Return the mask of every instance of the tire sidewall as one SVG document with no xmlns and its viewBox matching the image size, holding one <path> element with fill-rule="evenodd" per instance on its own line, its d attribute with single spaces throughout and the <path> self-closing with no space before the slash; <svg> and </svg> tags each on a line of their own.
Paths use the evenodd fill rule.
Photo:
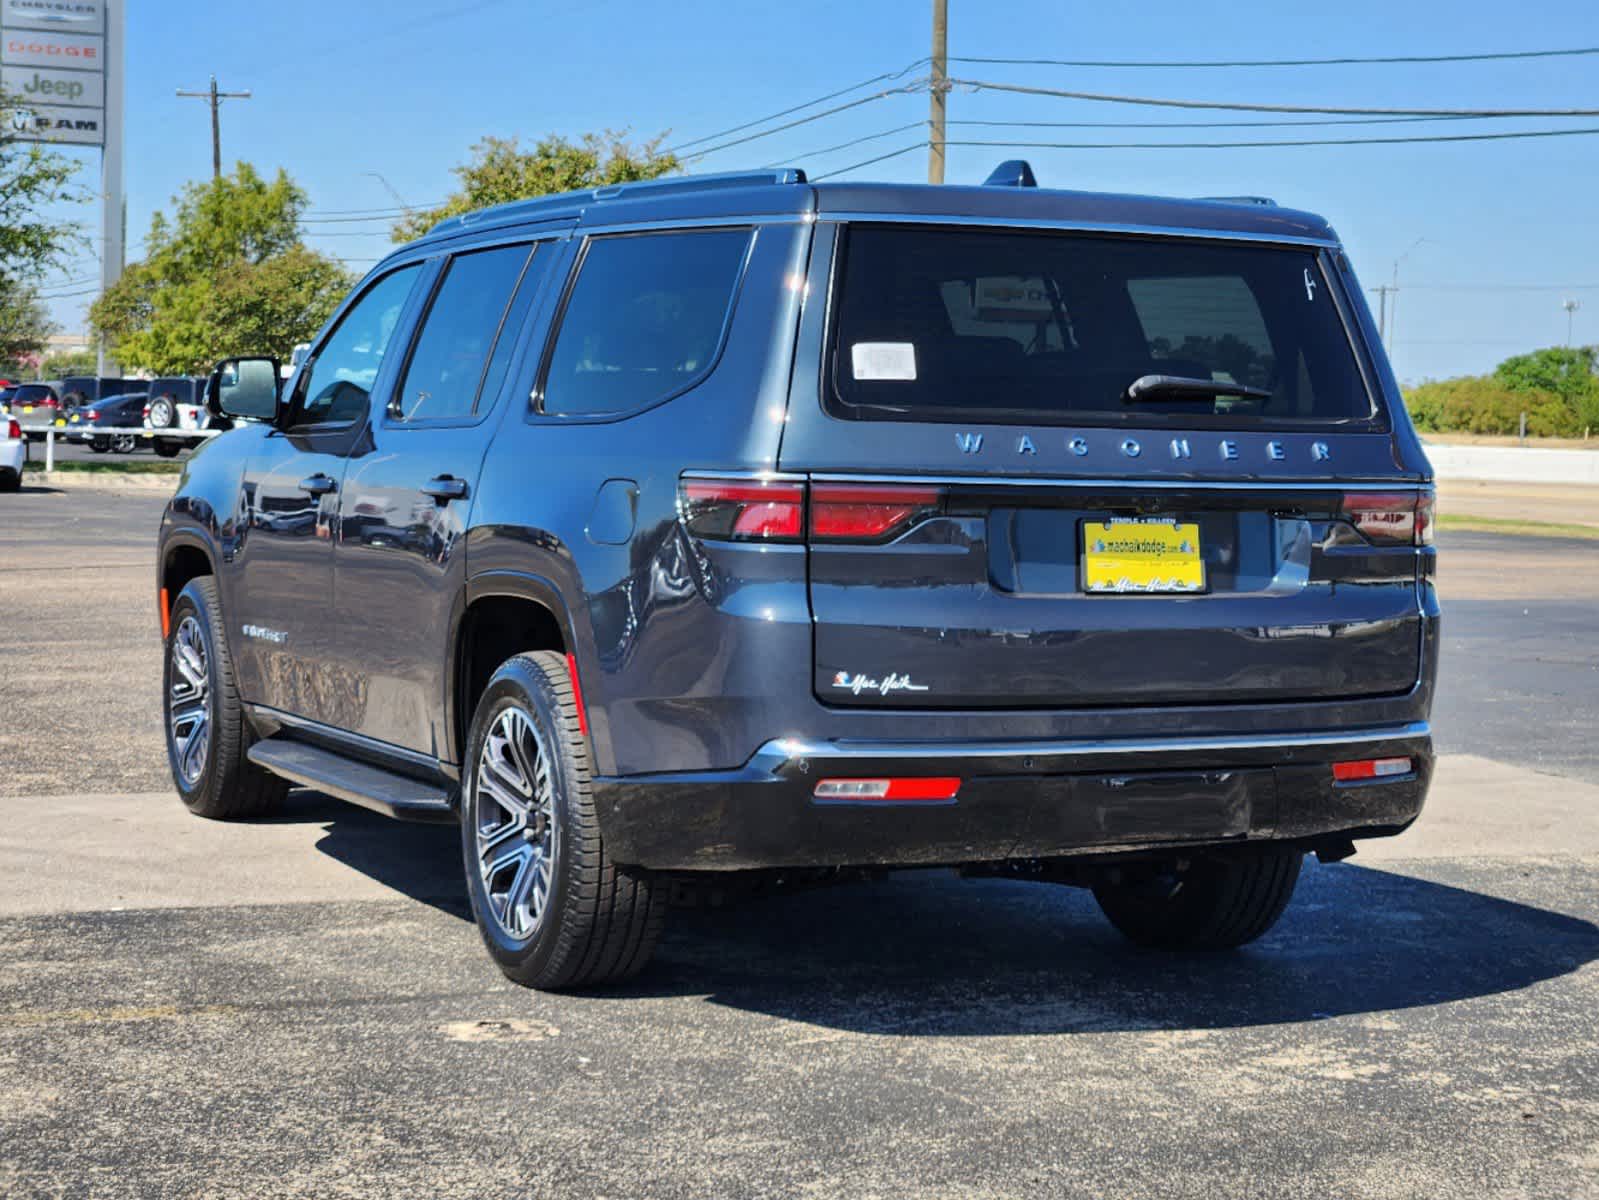
<svg viewBox="0 0 1599 1200">
<path fill-rule="evenodd" d="M 217 641 L 219 635 L 199 579 L 185 586 L 172 606 L 168 636 L 163 640 L 162 705 L 163 729 L 168 761 L 174 784 L 184 804 L 192 810 L 204 809 L 217 793 L 220 756 L 218 752 L 222 697 Z M 189 615 L 194 617 L 205 639 L 207 690 L 210 699 L 209 740 L 204 767 L 194 787 L 186 786 L 176 756 L 171 733 L 170 707 L 173 669 L 172 650 L 180 625 Z"/>
<path fill-rule="evenodd" d="M 571 756 L 563 715 L 542 674 L 523 658 L 509 660 L 495 673 L 479 702 L 471 726 L 463 766 L 461 823 L 463 860 L 473 914 L 487 948 L 496 961 L 524 976 L 539 975 L 560 950 L 565 915 L 572 888 L 570 877 L 572 816 L 571 800 L 575 766 Z M 518 941 L 505 934 L 493 917 L 477 861 L 475 787 L 480 756 L 489 731 L 502 712 L 514 706 L 522 708 L 538 728 L 551 759 L 554 822 L 550 891 L 539 926 L 528 939 Z"/>
</svg>

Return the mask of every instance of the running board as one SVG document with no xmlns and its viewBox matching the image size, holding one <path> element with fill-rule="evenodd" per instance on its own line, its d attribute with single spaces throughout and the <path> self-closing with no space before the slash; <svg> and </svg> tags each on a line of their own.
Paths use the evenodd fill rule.
<svg viewBox="0 0 1599 1200">
<path fill-rule="evenodd" d="M 255 742 L 248 751 L 248 760 L 284 779 L 395 818 L 415 821 L 454 822 L 457 816 L 445 788 L 372 766 L 306 743 L 275 737 Z"/>
</svg>

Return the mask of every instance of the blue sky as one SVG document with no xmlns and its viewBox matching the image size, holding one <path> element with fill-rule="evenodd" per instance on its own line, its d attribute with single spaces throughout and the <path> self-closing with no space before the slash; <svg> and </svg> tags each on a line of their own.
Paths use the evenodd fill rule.
<svg viewBox="0 0 1599 1200">
<path fill-rule="evenodd" d="M 206 105 L 173 96 L 174 88 L 202 88 L 213 70 L 224 88 L 255 93 L 223 108 L 223 158 L 287 169 L 310 193 L 314 215 L 396 206 L 379 173 L 409 205 L 442 200 L 474 139 L 620 128 L 686 142 L 909 64 L 928 52 L 929 0 L 813 0 L 805 6 L 652 0 L 387 0 L 381 3 L 128 0 L 127 194 L 131 260 L 153 211 L 211 168 Z M 1263 194 L 1326 214 L 1340 231 L 1367 286 L 1388 281 L 1400 260 L 1394 359 L 1405 380 L 1479 372 L 1518 350 L 1565 341 L 1564 297 L 1580 299 L 1575 340 L 1599 343 L 1599 136 L 1481 143 L 1258 149 L 1066 150 L 951 147 L 948 180 L 978 182 L 1000 158 L 1027 156 L 1044 186 L 1176 194 Z M 1102 4 L 950 0 L 950 54 L 1007 57 L 1186 59 L 1466 53 L 1599 45 L 1599 8 L 1590 0 L 1548 0 L 1520 9 L 1476 1 L 1352 0 L 1316 6 L 1271 2 Z M 1513 62 L 1250 69 L 1099 69 L 952 63 L 953 76 L 1088 91 L 1233 101 L 1399 107 L 1599 107 L 1599 56 Z M 820 175 L 920 140 L 915 128 L 821 156 L 814 151 L 926 118 L 927 96 L 893 96 L 695 161 L 695 170 L 725 170 L 785 161 Z M 1233 140 L 1599 126 L 1592 118 L 1285 129 L 1003 129 L 954 125 L 950 137 L 1079 141 Z M 1184 112 L 958 89 L 949 98 L 950 121 L 1244 120 L 1248 114 Z M 310 242 L 359 266 L 388 247 L 384 222 L 316 223 Z M 849 178 L 925 179 L 925 150 L 853 171 Z M 57 321 L 81 329 L 82 297 L 56 301 Z"/>
</svg>

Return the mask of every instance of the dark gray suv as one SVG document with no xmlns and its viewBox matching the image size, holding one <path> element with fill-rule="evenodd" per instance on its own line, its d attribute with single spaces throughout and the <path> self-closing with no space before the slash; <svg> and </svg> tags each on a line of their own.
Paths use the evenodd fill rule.
<svg viewBox="0 0 1599 1200">
<path fill-rule="evenodd" d="M 1186 948 L 1233 947 L 1263 934 L 1284 911 L 1307 851 L 1332 860 L 1417 818 L 1433 767 L 1429 723 L 1438 647 L 1430 473 L 1348 261 L 1324 220 L 1263 202 L 1161 199 L 1002 186 L 809 185 L 797 170 L 648 182 L 513 204 L 447 220 L 376 267 L 332 319 L 287 385 L 270 359 L 229 359 L 211 380 L 209 403 L 241 423 L 194 454 L 160 527 L 159 580 L 171 770 L 186 805 L 210 818 L 260 815 L 298 783 L 396 816 L 459 821 L 470 898 L 490 953 L 513 980 L 552 989 L 621 979 L 644 965 L 670 892 L 693 880 L 795 880 L 930 865 L 1091 887 L 1111 922 L 1138 942 Z"/>
</svg>

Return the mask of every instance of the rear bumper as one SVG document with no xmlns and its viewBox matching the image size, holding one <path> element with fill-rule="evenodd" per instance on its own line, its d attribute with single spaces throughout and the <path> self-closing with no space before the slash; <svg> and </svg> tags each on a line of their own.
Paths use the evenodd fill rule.
<svg viewBox="0 0 1599 1200">
<path fill-rule="evenodd" d="M 1135 852 L 1204 845 L 1380 836 L 1398 833 L 1419 816 L 1431 777 L 1433 757 L 1429 725 L 1417 724 L 1329 733 L 1117 740 L 901 743 L 785 739 L 768 743 L 738 771 L 595 779 L 594 792 L 603 836 L 615 861 L 654 869 L 727 870 L 773 867 L 932 865 Z M 872 777 L 955 776 L 963 781 L 954 802 L 820 803 L 812 797 L 817 780 Z M 1334 761 L 1409 756 L 1415 769 L 1407 775 L 1356 784 L 1335 784 L 1330 767 Z"/>
</svg>

